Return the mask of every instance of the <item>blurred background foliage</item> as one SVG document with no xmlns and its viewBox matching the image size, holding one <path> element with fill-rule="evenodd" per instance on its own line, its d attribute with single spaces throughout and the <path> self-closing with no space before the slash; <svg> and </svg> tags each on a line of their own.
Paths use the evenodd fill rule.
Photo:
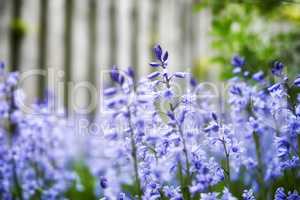
<svg viewBox="0 0 300 200">
<path fill-rule="evenodd" d="M 230 62 L 233 55 L 239 55 L 245 58 L 247 62 L 247 71 L 254 72 L 261 70 L 268 73 L 272 62 L 277 59 L 282 61 L 287 66 L 288 72 L 291 76 L 299 69 L 300 63 L 300 2 L 283 0 L 269 0 L 263 1 L 257 0 L 226 0 L 222 1 L 216 0 L 205 0 L 194 3 L 194 12 L 200 12 L 206 8 L 211 9 L 212 15 L 212 23 L 211 31 L 212 41 L 211 46 L 214 52 L 212 57 L 204 61 L 206 66 L 215 65 L 220 69 L 221 79 L 226 79 L 232 76 Z M 200 63 L 194 70 L 196 74 L 200 74 L 203 70 L 202 63 Z"/>
</svg>

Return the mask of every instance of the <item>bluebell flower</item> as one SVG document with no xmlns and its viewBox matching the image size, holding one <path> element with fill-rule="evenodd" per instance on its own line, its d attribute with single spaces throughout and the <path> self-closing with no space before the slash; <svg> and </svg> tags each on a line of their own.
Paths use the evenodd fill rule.
<svg viewBox="0 0 300 200">
<path fill-rule="evenodd" d="M 277 189 L 274 196 L 274 200 L 286 200 L 287 198 L 286 194 L 285 193 L 283 188 L 281 187 L 279 188 L 277 188 Z"/>
<path fill-rule="evenodd" d="M 124 81 L 125 81 L 125 77 L 122 75 L 120 73 L 117 67 L 115 66 L 113 66 L 110 72 L 111 79 L 115 82 L 121 85 L 123 85 Z"/>
<path fill-rule="evenodd" d="M 249 71 L 244 71 L 243 75 L 244 77 L 248 77 L 250 73 Z"/>
<path fill-rule="evenodd" d="M 274 200 L 300 200 L 300 196 L 297 192 L 297 191 L 292 192 L 288 192 L 288 193 L 287 195 L 282 187 L 279 187 L 276 191 L 274 196 Z"/>
<path fill-rule="evenodd" d="M 128 67 L 126 71 L 126 73 L 130 78 L 134 79 L 135 77 L 135 72 L 133 68 L 134 67 Z"/>
<path fill-rule="evenodd" d="M 264 80 L 264 75 L 263 71 L 260 71 L 254 74 L 253 74 L 252 78 L 254 78 L 252 79 L 258 82 L 263 82 Z"/>
<path fill-rule="evenodd" d="M 288 196 L 287 200 L 300 200 L 300 196 L 297 191 L 293 191 L 295 192 L 290 192 L 289 191 Z"/>
<path fill-rule="evenodd" d="M 158 61 L 159 62 L 151 62 L 150 65 L 152 67 L 159 67 L 159 66 L 165 69 L 167 67 L 168 63 L 168 58 L 169 56 L 168 51 L 166 51 L 164 52 L 160 45 L 156 45 L 153 50 L 154 50 L 154 52 L 155 56 Z"/>
<path fill-rule="evenodd" d="M 255 200 L 256 199 L 253 193 L 253 190 L 251 189 L 249 190 L 244 190 L 242 197 L 243 197 L 243 200 Z"/>
<path fill-rule="evenodd" d="M 108 88 L 104 90 L 104 95 L 109 96 L 115 95 L 117 93 L 117 89 L 115 88 Z"/>
<path fill-rule="evenodd" d="M 191 79 L 190 77 L 190 84 L 192 87 L 196 87 L 197 85 L 198 84 L 196 79 L 192 77 Z"/>
<path fill-rule="evenodd" d="M 225 187 L 223 191 L 223 194 L 221 198 L 219 199 L 222 200 L 237 200 L 237 198 L 236 198 L 232 195 L 228 189 L 228 188 Z"/>
<path fill-rule="evenodd" d="M 237 95 L 242 96 L 242 92 L 241 88 L 237 86 L 233 86 L 230 90 L 231 93 Z"/>
<path fill-rule="evenodd" d="M 277 156 L 282 159 L 289 157 L 290 149 L 290 145 L 289 143 L 285 138 L 281 137 L 276 137 L 275 140 L 276 145 L 277 149 Z"/>
<path fill-rule="evenodd" d="M 161 65 L 161 64 L 156 62 L 152 62 L 150 63 L 149 63 L 151 67 L 160 67 Z"/>
<path fill-rule="evenodd" d="M 284 66 L 284 64 L 279 61 L 275 61 L 273 64 L 272 70 L 272 74 L 276 76 L 281 77 L 282 75 L 283 70 Z"/>
<path fill-rule="evenodd" d="M 118 200 L 128 200 L 126 199 L 130 200 L 126 197 L 125 193 L 121 192 L 123 193 L 120 193 L 117 199 Z"/>
<path fill-rule="evenodd" d="M 168 100 L 171 100 L 174 95 L 173 91 L 169 89 L 167 89 L 167 90 L 163 92 L 163 97 Z"/>
<path fill-rule="evenodd" d="M 179 187 L 165 186 L 163 188 L 163 192 L 166 197 L 172 200 L 183 200 L 182 196 L 180 192 L 180 188 Z"/>
<path fill-rule="evenodd" d="M 296 76 L 298 77 L 294 80 L 294 84 L 296 87 L 300 87 L 300 76 Z"/>
<path fill-rule="evenodd" d="M 185 78 L 187 74 L 188 73 L 182 72 L 175 72 L 174 75 L 175 77 L 180 78 Z"/>
<path fill-rule="evenodd" d="M 204 130 L 206 132 L 210 132 L 210 131 L 214 132 L 218 132 L 219 130 L 219 125 L 217 123 L 213 122 L 209 124 Z"/>
<path fill-rule="evenodd" d="M 20 76 L 18 72 L 12 72 L 10 73 L 9 73 L 7 78 L 6 80 L 6 84 L 10 87 L 16 86 L 19 80 L 19 76 Z"/>
<path fill-rule="evenodd" d="M 214 192 L 210 193 L 202 193 L 201 196 L 201 200 L 218 200 L 218 193 Z"/>
<path fill-rule="evenodd" d="M 163 51 L 160 45 L 156 45 L 154 48 L 154 52 L 156 57 L 158 60 L 162 60 L 162 57 Z"/>
<path fill-rule="evenodd" d="M 243 69 L 239 67 L 235 67 L 232 72 L 234 73 L 232 74 L 239 74 L 242 70 Z"/>
<path fill-rule="evenodd" d="M 281 83 L 275 83 L 275 84 L 269 87 L 268 90 L 269 92 L 275 94 L 279 94 L 279 96 L 283 96 L 282 95 L 284 92 L 283 87 Z"/>
<path fill-rule="evenodd" d="M 236 67 L 237 68 L 242 68 L 246 63 L 245 59 L 244 58 L 239 56 L 240 55 L 235 55 L 234 57 L 233 55 L 231 62 L 232 66 Z"/>
<path fill-rule="evenodd" d="M 101 188 L 106 189 L 108 186 L 108 179 L 107 181 L 106 177 L 100 177 L 100 184 Z"/>
<path fill-rule="evenodd" d="M 152 80 L 158 77 L 161 73 L 157 71 L 156 71 L 152 73 L 147 76 L 148 79 Z"/>
</svg>

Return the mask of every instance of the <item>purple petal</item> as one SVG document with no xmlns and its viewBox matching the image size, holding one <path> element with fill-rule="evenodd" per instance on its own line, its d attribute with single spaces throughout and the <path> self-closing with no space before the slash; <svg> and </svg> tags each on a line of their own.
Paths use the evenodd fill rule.
<svg viewBox="0 0 300 200">
<path fill-rule="evenodd" d="M 160 74 L 160 72 L 156 72 L 158 71 L 154 72 L 148 75 L 147 78 L 151 80 L 159 76 Z"/>
<path fill-rule="evenodd" d="M 300 76 L 298 76 L 294 81 L 294 85 L 298 87 L 300 87 Z"/>
<path fill-rule="evenodd" d="M 161 64 L 154 62 L 150 62 L 152 63 L 149 63 L 151 67 L 159 67 L 160 65 Z"/>
<path fill-rule="evenodd" d="M 104 94 L 105 96 L 109 96 L 113 95 L 117 93 L 117 89 L 115 88 L 108 88 L 104 90 Z"/>
<path fill-rule="evenodd" d="M 161 60 L 162 53 L 162 49 L 160 45 L 156 45 L 154 48 L 154 51 L 157 59 L 160 60 Z"/>
<path fill-rule="evenodd" d="M 133 68 L 132 67 L 128 67 L 126 73 L 129 77 L 134 78 L 135 76 L 135 72 Z"/>
<path fill-rule="evenodd" d="M 186 74 L 185 72 L 175 72 L 174 75 L 175 77 L 180 78 L 185 78 Z"/>
<path fill-rule="evenodd" d="M 168 52 L 167 50 L 164 54 L 163 59 L 163 60 L 165 63 L 168 59 Z"/>
</svg>

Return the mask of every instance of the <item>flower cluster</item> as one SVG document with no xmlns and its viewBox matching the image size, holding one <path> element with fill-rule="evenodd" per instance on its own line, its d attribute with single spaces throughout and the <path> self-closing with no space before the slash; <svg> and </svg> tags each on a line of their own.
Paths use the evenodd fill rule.
<svg viewBox="0 0 300 200">
<path fill-rule="evenodd" d="M 149 63 L 155 71 L 137 82 L 133 69 L 129 68 L 124 72 L 115 67 L 111 71 L 113 86 L 104 91 L 106 111 L 99 117 L 104 128 L 102 132 L 104 139 L 95 143 L 95 147 L 102 146 L 97 156 L 90 156 L 89 161 L 93 172 L 99 179 L 99 185 L 104 199 L 137 199 L 141 200 L 156 199 L 188 200 L 193 199 L 225 200 L 244 199 L 273 199 L 300 199 L 297 191 L 285 193 L 283 188 L 276 189 L 275 185 L 280 185 L 290 190 L 299 188 L 300 122 L 300 94 L 297 99 L 297 89 L 299 85 L 299 76 L 291 83 L 284 72 L 284 66 L 280 61 L 275 61 L 271 70 L 274 76 L 271 83 L 262 71 L 252 74 L 246 70 L 246 60 L 238 56 L 234 56 L 232 63 L 236 76 L 228 81 L 222 91 L 216 94 L 207 88 L 205 84 L 197 83 L 191 74 L 183 72 L 172 73 L 168 71 L 168 64 L 169 54 L 158 45 L 154 49 L 156 61 Z M 238 184 L 238 190 L 234 189 Z"/>
<path fill-rule="evenodd" d="M 0 105 L 1 103 L 0 119 L 0 199 L 8 200 L 17 199 L 63 199 L 64 193 L 69 187 L 74 177 L 74 173 L 68 167 L 68 154 L 64 149 L 63 133 L 68 129 L 64 120 L 50 113 L 51 109 L 46 101 L 32 105 L 32 112 L 28 113 L 22 112 L 20 105 L 24 105 L 25 97 L 21 89 L 18 89 L 18 82 L 19 76 L 17 72 L 6 73 L 2 63 L 0 71 Z"/>
<path fill-rule="evenodd" d="M 51 95 L 45 100 L 34 104 L 24 110 L 25 95 L 18 85 L 19 74 L 15 72 L 9 73 L 5 72 L 3 64 L 0 64 L 0 200 L 43 199 L 48 200 L 73 198 L 70 193 L 80 196 L 87 191 L 95 190 L 91 196 L 96 196 L 106 200 L 114 199 L 123 200 L 154 200 L 159 199 L 182 200 L 235 200 L 276 199 L 299 200 L 300 196 L 297 191 L 300 187 L 300 93 L 300 75 L 290 80 L 284 72 L 285 68 L 284 64 L 278 61 L 274 62 L 270 71 L 273 77 L 268 77 L 266 72 L 260 71 L 254 73 L 247 71 L 246 60 L 237 55 L 232 58 L 234 77 L 224 84 L 198 83 L 189 72 L 170 72 L 168 66 L 169 54 L 158 45 L 154 47 L 155 61 L 150 63 L 153 72 L 138 80 L 131 66 L 124 71 L 115 66 L 110 71 L 111 86 L 103 91 L 103 101 L 104 109 L 99 115 L 100 132 L 84 141 L 87 147 L 86 159 L 77 158 L 86 171 L 82 173 L 66 149 L 68 133 L 72 133 L 74 127 L 70 126 L 71 120 L 62 115 L 58 116 L 52 113 Z M 94 188 L 94 179 L 98 181 Z"/>
</svg>

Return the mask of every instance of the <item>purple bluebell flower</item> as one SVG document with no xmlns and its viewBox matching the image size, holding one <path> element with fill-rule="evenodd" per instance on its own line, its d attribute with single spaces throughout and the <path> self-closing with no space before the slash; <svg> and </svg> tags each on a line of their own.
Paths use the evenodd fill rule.
<svg viewBox="0 0 300 200">
<path fill-rule="evenodd" d="M 134 79 L 135 77 L 135 72 L 133 68 L 134 67 L 128 67 L 126 71 L 126 73 L 130 78 Z"/>
<path fill-rule="evenodd" d="M 289 156 L 290 150 L 290 145 L 289 143 L 285 138 L 281 137 L 276 137 L 275 142 L 276 142 L 277 152 L 277 156 L 280 158 L 285 158 Z"/>
<path fill-rule="evenodd" d="M 188 73 L 182 72 L 175 72 L 174 75 L 175 77 L 180 78 L 185 78 L 187 74 Z"/>
<path fill-rule="evenodd" d="M 289 193 L 287 195 L 282 187 L 281 187 L 277 189 L 274 196 L 274 200 L 298 200 L 300 199 L 300 195 L 296 192 L 298 191 L 291 192 L 287 192 Z"/>
<path fill-rule="evenodd" d="M 282 84 L 281 83 L 277 83 L 273 85 L 268 88 L 268 91 L 271 93 L 273 93 L 277 91 L 282 90 Z"/>
<path fill-rule="evenodd" d="M 162 55 L 163 51 L 160 45 L 156 45 L 154 48 L 155 55 L 158 60 L 161 60 L 162 59 Z"/>
<path fill-rule="evenodd" d="M 178 120 L 181 125 L 183 123 L 188 112 L 187 110 L 183 110 L 180 114 Z"/>
<path fill-rule="evenodd" d="M 156 62 L 152 62 L 148 64 L 152 67 L 160 67 L 161 64 Z"/>
<path fill-rule="evenodd" d="M 276 76 L 281 77 L 282 75 L 283 70 L 284 66 L 284 64 L 279 61 L 275 61 L 273 64 L 272 70 L 272 74 Z"/>
<path fill-rule="evenodd" d="M 287 200 L 300 200 L 300 196 L 297 191 L 293 191 L 295 192 L 289 192 L 288 195 Z"/>
<path fill-rule="evenodd" d="M 197 85 L 198 84 L 196 79 L 192 77 L 190 80 L 190 84 L 192 87 L 196 87 Z"/>
<path fill-rule="evenodd" d="M 260 71 L 254 74 L 253 74 L 252 78 L 254 78 L 252 79 L 258 82 L 260 82 L 264 81 L 264 75 L 263 71 Z"/>
<path fill-rule="evenodd" d="M 246 63 L 244 58 L 239 56 L 240 55 L 237 55 L 233 56 L 233 57 L 231 61 L 232 66 L 236 67 L 237 68 L 242 68 Z"/>
<path fill-rule="evenodd" d="M 163 92 L 163 97 L 166 99 L 171 100 L 174 95 L 173 91 L 169 89 L 167 89 L 167 90 Z"/>
<path fill-rule="evenodd" d="M 158 77 L 161 73 L 157 71 L 156 71 L 152 73 L 147 76 L 148 79 L 152 80 Z"/>
<path fill-rule="evenodd" d="M 106 189 L 108 186 L 108 179 L 107 181 L 106 177 L 102 177 L 104 176 L 100 177 L 100 185 L 102 189 Z"/>
<path fill-rule="evenodd" d="M 286 200 L 287 198 L 286 194 L 285 193 L 283 188 L 281 187 L 279 188 L 277 188 L 277 189 L 274 196 L 274 200 Z"/>
<path fill-rule="evenodd" d="M 253 193 L 253 191 L 251 188 L 250 190 L 246 190 L 244 191 L 242 196 L 243 198 L 243 200 L 255 200 L 256 199 Z"/>
<path fill-rule="evenodd" d="M 241 72 L 242 70 L 243 69 L 239 67 L 235 67 L 233 70 L 233 74 L 237 74 Z"/>
<path fill-rule="evenodd" d="M 250 73 L 249 71 L 244 71 L 243 74 L 244 77 L 248 77 Z"/>
<path fill-rule="evenodd" d="M 232 195 L 228 189 L 228 188 L 225 187 L 223 191 L 223 194 L 221 198 L 219 199 L 222 200 L 237 200 L 237 198 L 236 198 Z"/>
<path fill-rule="evenodd" d="M 163 68 L 166 68 L 168 63 L 168 58 L 169 56 L 168 51 L 166 51 L 164 52 L 160 45 L 156 45 L 153 50 L 154 50 L 154 52 L 155 56 L 158 61 L 159 62 L 151 62 L 150 65 L 152 67 L 159 67 L 159 66 Z"/>
<path fill-rule="evenodd" d="M 215 192 L 210 192 L 212 193 L 202 193 L 201 196 L 201 200 L 218 200 L 219 199 L 218 196 L 219 194 Z"/>
<path fill-rule="evenodd" d="M 219 130 L 219 125 L 216 123 L 212 123 L 208 125 L 204 130 L 206 132 L 211 132 L 209 131 L 218 132 Z"/>
<path fill-rule="evenodd" d="M 298 77 L 294 80 L 294 84 L 296 87 L 300 87 L 300 76 L 296 76 Z"/>
<path fill-rule="evenodd" d="M 172 111 L 168 111 L 167 114 L 167 115 L 171 120 L 175 120 L 175 116 L 173 112 Z"/>
<path fill-rule="evenodd" d="M 166 51 L 163 55 L 163 59 L 162 57 L 163 62 L 167 62 L 168 60 L 168 51 Z"/>
<path fill-rule="evenodd" d="M 115 88 L 108 88 L 104 90 L 104 95 L 109 96 L 115 95 L 117 93 L 117 89 Z"/>
<path fill-rule="evenodd" d="M 0 71 L 2 72 L 5 68 L 5 63 L 2 61 L 0 61 Z"/>
<path fill-rule="evenodd" d="M 115 66 L 113 66 L 110 72 L 111 79 L 115 82 L 121 85 L 124 83 L 125 79 L 126 78 L 122 75 L 120 73 L 117 67 Z"/>
</svg>

